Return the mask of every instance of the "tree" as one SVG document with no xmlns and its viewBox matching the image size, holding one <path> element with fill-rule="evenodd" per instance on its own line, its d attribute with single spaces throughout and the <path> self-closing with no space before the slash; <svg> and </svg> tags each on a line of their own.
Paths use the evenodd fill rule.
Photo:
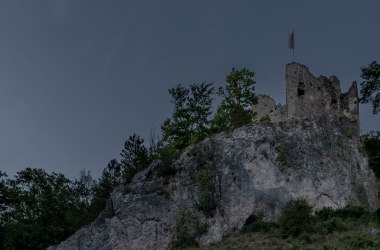
<svg viewBox="0 0 380 250">
<path fill-rule="evenodd" d="M 362 73 L 361 76 L 364 80 L 361 84 L 361 88 L 360 92 L 361 96 L 360 101 L 362 103 L 371 103 L 373 107 L 373 114 L 377 114 L 380 110 L 380 65 L 375 61 L 374 61 L 367 67 L 362 67 L 361 69 Z"/>
<path fill-rule="evenodd" d="M 172 97 L 172 102 L 174 105 L 174 111 L 171 118 L 165 120 L 161 128 L 163 133 L 163 138 L 166 143 L 173 144 L 174 148 L 181 149 L 191 143 L 195 143 L 206 137 L 209 134 L 211 121 L 210 116 L 212 113 L 212 103 L 214 90 L 213 83 L 205 83 L 190 85 L 190 88 L 186 88 L 180 85 L 168 90 Z"/>
<path fill-rule="evenodd" d="M 297 198 L 297 199 L 289 201 L 284 208 L 278 220 L 279 228 L 282 235 L 287 237 L 290 236 L 297 237 L 303 232 L 310 232 L 312 229 L 313 216 L 312 215 L 312 207 L 310 206 L 305 198 Z"/>
<path fill-rule="evenodd" d="M 103 169 L 102 174 L 98 181 L 93 187 L 93 198 L 91 202 L 88 217 L 93 219 L 104 209 L 112 191 L 115 190 L 113 189 L 124 182 L 122 175 L 122 164 L 117 161 L 116 159 L 112 159 L 107 165 L 107 167 Z"/>
<path fill-rule="evenodd" d="M 80 173 L 79 178 L 75 179 L 73 182 L 73 187 L 75 192 L 78 199 L 77 203 L 82 205 L 80 206 L 82 207 L 87 207 L 90 205 L 93 198 L 93 190 L 96 183 L 91 174 L 90 171 L 81 170 Z"/>
<path fill-rule="evenodd" d="M 169 143 L 175 144 L 181 147 L 187 143 L 189 134 L 190 116 L 187 107 L 187 102 L 190 90 L 180 85 L 177 86 L 177 87 L 169 89 L 169 92 L 172 97 L 171 101 L 174 105 L 174 111 L 171 118 L 166 119 L 161 127 L 163 135 L 163 140 Z"/>
<path fill-rule="evenodd" d="M 79 228 L 82 224 L 71 218 L 70 214 L 74 214 L 82 216 L 76 205 L 77 198 L 72 186 L 72 182 L 60 174 L 53 173 L 48 175 L 43 169 L 36 169 L 28 168 L 17 173 L 14 179 L 3 179 L 1 182 L 2 195 L 1 206 L 7 208 L 1 211 L 1 249 L 45 249 L 49 246 L 63 240 Z"/>
<path fill-rule="evenodd" d="M 73 200 L 73 208 L 66 212 L 66 216 L 67 220 L 71 221 L 74 228 L 79 228 L 93 220 L 97 214 L 94 215 L 92 212 L 92 204 L 94 201 L 94 191 L 97 184 L 96 180 L 94 180 L 90 172 L 90 171 L 81 170 L 79 177 L 74 180 L 71 185 Z"/>
<path fill-rule="evenodd" d="M 208 135 L 211 121 L 210 116 L 212 113 L 211 108 L 212 110 L 212 102 L 213 100 L 212 95 L 214 92 L 214 88 L 211 83 L 206 84 L 205 82 L 200 84 L 194 84 L 190 85 L 190 92 L 191 94 L 188 99 L 188 107 L 190 118 L 190 130 L 193 136 L 196 135 L 195 142 L 206 137 Z"/>
<path fill-rule="evenodd" d="M 11 198 L 9 194 L 10 192 L 8 184 L 8 177 L 6 173 L 0 170 L 0 228 L 6 219 L 4 217 L 7 211 L 8 207 L 11 202 Z"/>
<path fill-rule="evenodd" d="M 245 68 L 238 70 L 233 68 L 230 74 L 226 78 L 227 85 L 225 89 L 219 87 L 219 94 L 224 98 L 217 110 L 217 112 L 213 121 L 213 129 L 216 131 L 221 131 L 227 129 L 231 129 L 239 127 L 252 121 L 254 114 L 251 107 L 258 102 L 254 92 L 254 86 L 255 82 L 253 78 L 255 73 Z"/>
<path fill-rule="evenodd" d="M 378 135 L 365 138 L 364 139 L 364 149 L 366 150 L 368 157 L 368 163 L 369 165 L 373 170 L 378 179 L 379 177 L 380 179 L 380 132 L 378 132 Z"/>
<path fill-rule="evenodd" d="M 121 153 L 122 160 L 121 158 L 122 175 L 125 181 L 128 182 L 132 179 L 135 174 L 143 169 L 147 166 L 149 162 L 149 158 L 148 151 L 144 144 L 144 140 L 134 133 L 125 143 Z"/>
</svg>

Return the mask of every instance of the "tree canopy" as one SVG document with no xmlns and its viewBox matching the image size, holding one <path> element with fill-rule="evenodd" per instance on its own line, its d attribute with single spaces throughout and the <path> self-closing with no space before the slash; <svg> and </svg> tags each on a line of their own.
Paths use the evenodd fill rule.
<svg viewBox="0 0 380 250">
<path fill-rule="evenodd" d="M 166 119 L 161 127 L 163 135 L 163 140 L 168 143 L 173 143 L 175 147 L 182 148 L 189 144 L 191 142 L 196 142 L 205 137 L 209 134 L 210 124 L 211 124 L 212 104 L 214 89 L 211 83 L 204 83 L 198 84 L 192 84 L 189 88 L 179 85 L 174 88 L 168 90 L 172 98 L 171 102 L 174 104 L 174 111 L 171 118 Z"/>
<path fill-rule="evenodd" d="M 2 249 L 44 249 L 50 245 L 62 240 L 74 232 L 85 223 L 86 218 L 82 214 L 87 212 L 82 210 L 83 204 L 86 200 L 72 182 L 61 174 L 54 173 L 50 174 L 41 169 L 26 168 L 25 170 L 19 171 L 13 180 L 2 173 L 2 179 L 0 183 L 1 205 L 0 217 L 1 221 L 0 237 Z"/>
<path fill-rule="evenodd" d="M 213 128 L 216 132 L 239 127 L 252 121 L 254 114 L 251 107 L 258 102 L 254 92 L 254 84 L 256 83 L 253 78 L 255 73 L 245 68 L 238 70 L 233 68 L 230 74 L 226 78 L 226 88 L 219 88 L 219 94 L 223 99 L 217 110 L 217 112 L 213 121 Z"/>
<path fill-rule="evenodd" d="M 364 80 L 361 84 L 361 88 L 360 92 L 361 96 L 360 101 L 362 103 L 371 103 L 373 108 L 373 114 L 377 114 L 380 110 L 380 65 L 375 61 L 371 62 L 368 67 L 362 67 L 361 69 L 362 73 L 361 76 Z"/>
<path fill-rule="evenodd" d="M 122 176 L 125 182 L 129 182 L 137 172 L 141 170 L 147 166 L 149 161 L 148 150 L 144 144 L 144 140 L 138 134 L 134 134 L 128 138 L 128 139 L 125 143 L 121 153 L 121 166 Z"/>
<path fill-rule="evenodd" d="M 380 177 L 380 131 L 379 133 L 378 131 L 376 136 L 369 136 L 365 137 L 363 141 L 364 149 L 366 150 L 368 158 L 368 163 L 369 165 L 373 170 L 375 174 L 379 179 Z"/>
</svg>

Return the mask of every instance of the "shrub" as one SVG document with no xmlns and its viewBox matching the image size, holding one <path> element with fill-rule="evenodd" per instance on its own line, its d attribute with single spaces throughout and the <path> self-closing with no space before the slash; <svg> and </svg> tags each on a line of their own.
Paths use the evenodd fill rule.
<svg viewBox="0 0 380 250">
<path fill-rule="evenodd" d="M 253 213 L 247 219 L 243 227 L 243 232 L 268 232 L 275 226 L 274 223 L 264 221 L 263 218 L 263 214 L 261 213 L 257 214 L 257 215 Z"/>
<path fill-rule="evenodd" d="M 343 132 L 345 136 L 351 139 L 352 139 L 353 135 L 353 133 L 351 129 L 346 127 Z"/>
<path fill-rule="evenodd" d="M 175 167 L 173 163 L 179 156 L 181 151 L 177 149 L 171 145 L 168 145 L 164 146 L 160 145 L 157 149 L 156 156 L 156 158 L 160 159 L 163 163 L 162 167 L 159 169 L 158 176 L 161 177 L 167 178 L 172 176 L 175 175 L 176 171 Z"/>
<path fill-rule="evenodd" d="M 299 236 L 298 239 L 302 242 L 306 243 L 310 243 L 312 240 L 311 236 L 310 234 L 306 232 L 302 232 Z"/>
<path fill-rule="evenodd" d="M 291 236 L 297 237 L 304 232 L 312 232 L 312 224 L 313 220 L 312 211 L 312 207 L 310 206 L 305 198 L 298 198 L 295 200 L 293 200 L 288 203 L 283 210 L 282 214 L 279 218 L 278 222 L 281 235 L 286 237 Z"/>
<path fill-rule="evenodd" d="M 376 211 L 374 213 L 374 217 L 378 220 L 376 221 L 380 222 L 380 208 L 376 209 Z"/>
<path fill-rule="evenodd" d="M 210 216 L 216 205 L 215 203 L 215 199 L 213 191 L 213 181 L 211 173 L 208 169 L 201 169 L 197 171 L 196 175 L 196 179 L 198 183 L 199 187 L 198 196 L 198 204 L 199 208 L 208 216 L 209 214 Z"/>
<path fill-rule="evenodd" d="M 345 219 L 358 219 L 365 216 L 369 216 L 371 215 L 370 211 L 366 208 L 365 207 L 351 204 L 349 204 L 345 207 L 340 209 L 333 210 L 335 209 L 329 208 L 323 208 L 315 213 L 317 218 L 320 220 L 327 220 L 334 217 L 339 217 Z"/>
<path fill-rule="evenodd" d="M 374 137 L 369 137 L 363 139 L 364 148 L 368 156 L 368 162 L 369 166 L 373 169 L 377 178 L 380 178 L 380 136 L 376 136 Z"/>
<path fill-rule="evenodd" d="M 344 237 L 339 240 L 339 248 L 346 249 L 379 249 L 380 247 L 380 242 L 372 237 L 368 235 L 360 234 L 351 234 L 353 235 L 348 235 Z"/>
<path fill-rule="evenodd" d="M 315 212 L 315 214 L 318 220 L 323 220 L 321 221 L 327 220 L 335 216 L 335 210 L 330 207 L 323 207 L 322 209 Z"/>
<path fill-rule="evenodd" d="M 335 210 L 335 215 L 339 217 L 344 218 L 358 219 L 364 216 L 366 216 L 370 215 L 370 213 L 366 207 L 350 204 L 347 205 L 347 206 L 342 209 Z"/>
<path fill-rule="evenodd" d="M 314 229 L 316 232 L 324 235 L 325 234 L 329 234 L 335 231 L 343 231 L 349 229 L 349 225 L 342 220 L 341 218 L 337 217 L 333 217 L 323 221 L 319 222 L 315 224 Z"/>
<path fill-rule="evenodd" d="M 259 120 L 259 122 L 264 124 L 267 125 L 271 124 L 271 120 L 269 116 L 270 115 L 267 115 L 263 117 Z"/>
<path fill-rule="evenodd" d="M 276 149 L 278 152 L 278 154 L 276 160 L 277 161 L 283 165 L 287 165 L 288 163 L 288 156 L 286 147 L 285 143 L 280 143 L 276 148 Z"/>
<path fill-rule="evenodd" d="M 173 242 L 173 248 L 178 249 L 191 246 L 195 247 L 198 245 L 191 231 L 191 226 L 187 220 L 186 219 L 186 215 L 185 213 L 181 213 L 178 217 L 176 221 L 176 225 L 175 234 L 176 239 Z"/>
<path fill-rule="evenodd" d="M 199 219 L 194 212 L 194 210 L 190 208 L 186 208 L 179 213 L 176 221 L 176 225 L 175 230 L 173 234 L 174 238 L 172 242 L 172 248 L 177 249 L 183 249 L 189 247 L 198 247 L 198 240 L 200 236 L 207 232 L 207 224 L 202 224 Z"/>
</svg>

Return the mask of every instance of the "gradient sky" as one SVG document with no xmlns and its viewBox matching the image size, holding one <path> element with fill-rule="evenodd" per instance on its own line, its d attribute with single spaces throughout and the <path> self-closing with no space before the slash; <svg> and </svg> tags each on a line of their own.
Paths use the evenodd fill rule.
<svg viewBox="0 0 380 250">
<path fill-rule="evenodd" d="M 380 1 L 374 0 L 352 1 L 308 1 L 196 0 L 187 1 L 181 0 L 102 0 L 44 0 L 37 1 L 1 0 L 0 8 L 0 169 L 12 176 L 18 171 L 27 167 L 43 168 L 49 171 L 61 172 L 71 178 L 78 176 L 81 169 L 88 169 L 96 177 L 112 158 L 118 158 L 124 142 L 130 134 L 137 133 L 148 141 L 152 130 L 156 135 L 163 120 L 171 114 L 172 108 L 167 89 L 180 83 L 185 84 L 214 81 L 217 86 L 223 86 L 225 77 L 233 67 L 246 67 L 256 72 L 256 92 L 271 95 L 278 102 L 285 104 L 285 64 L 292 60 L 292 53 L 287 47 L 287 40 L 291 31 L 295 29 L 296 61 L 307 65 L 314 75 L 335 75 L 340 79 L 342 91 L 346 92 L 353 80 L 360 82 L 360 67 L 366 66 L 374 60 L 380 60 Z M 380 130 L 380 115 L 374 116 L 369 105 L 360 105 L 361 131 Z"/>
</svg>

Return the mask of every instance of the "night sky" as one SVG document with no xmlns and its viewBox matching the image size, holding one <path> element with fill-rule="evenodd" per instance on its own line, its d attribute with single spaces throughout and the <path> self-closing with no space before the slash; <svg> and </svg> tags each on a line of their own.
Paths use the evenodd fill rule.
<svg viewBox="0 0 380 250">
<path fill-rule="evenodd" d="M 215 82 L 215 86 L 224 86 L 225 78 L 232 68 L 246 67 L 255 72 L 256 93 L 271 95 L 277 102 L 285 104 L 285 64 L 292 61 L 292 52 L 287 48 L 289 34 L 295 29 L 295 47 L 296 61 L 308 66 L 314 75 L 335 75 L 340 79 L 342 91 L 347 91 L 353 80 L 360 82 L 360 67 L 366 66 L 374 60 L 380 60 L 380 1 L 311 1 L 193 0 L 189 1 L 171 0 L 127 0 L 123 1 L 102 0 L 46 0 L 42 1 L 1 0 L 0 8 L 0 169 L 12 176 L 18 171 L 27 167 L 39 168 L 62 173 L 71 178 L 78 176 L 81 169 L 88 169 L 96 177 L 112 158 L 118 158 L 124 142 L 133 133 L 140 134 L 147 142 L 153 134 L 159 134 L 161 122 L 173 112 L 168 89 L 180 83 L 186 86 L 192 83 Z M 380 115 L 372 115 L 371 105 L 360 105 L 361 131 L 380 130 Z"/>
</svg>

